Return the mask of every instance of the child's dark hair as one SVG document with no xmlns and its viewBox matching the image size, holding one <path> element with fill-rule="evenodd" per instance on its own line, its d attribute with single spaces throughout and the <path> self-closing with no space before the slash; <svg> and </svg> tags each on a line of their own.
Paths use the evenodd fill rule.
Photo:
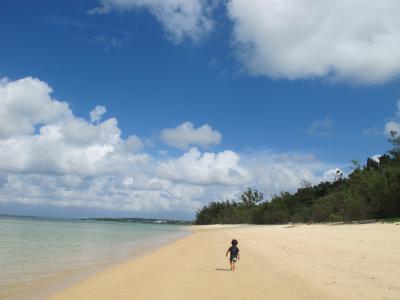
<svg viewBox="0 0 400 300">
<path fill-rule="evenodd" d="M 234 238 L 231 242 L 232 245 L 234 246 L 238 245 L 238 241 L 235 239 Z"/>
</svg>

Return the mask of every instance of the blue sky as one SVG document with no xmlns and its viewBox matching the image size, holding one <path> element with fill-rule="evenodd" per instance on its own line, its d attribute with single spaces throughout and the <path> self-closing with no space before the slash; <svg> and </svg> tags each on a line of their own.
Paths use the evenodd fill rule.
<svg viewBox="0 0 400 300">
<path fill-rule="evenodd" d="M 237 195 L 243 187 L 254 185 L 269 195 L 283 189 L 293 190 L 303 180 L 318 182 L 331 169 L 340 168 L 348 173 L 351 159 L 362 160 L 389 150 L 385 126 L 399 126 L 397 102 L 400 97 L 398 57 L 390 47 L 400 43 L 400 22 L 379 24 L 381 18 L 372 14 L 375 8 L 368 4 L 361 12 L 365 15 L 365 24 L 354 24 L 354 32 L 338 27 L 328 28 L 329 38 L 304 25 L 294 37 L 290 37 L 297 24 L 291 26 L 275 21 L 298 13 L 296 5 L 274 15 L 273 2 L 265 0 L 266 10 L 257 9 L 257 1 L 234 0 L 218 3 L 199 0 L 182 1 L 130 0 L 68 1 L 15 1 L 3 1 L 0 5 L 0 32 L 3 39 L 0 45 L 0 77 L 4 78 L 2 88 L 10 94 L 12 84 L 27 89 L 19 80 L 29 78 L 52 88 L 52 93 L 42 92 L 54 101 L 67 103 L 69 109 L 50 119 L 28 117 L 21 109 L 17 118 L 7 115 L 10 126 L 18 126 L 18 118 L 30 121 L 34 131 L 12 130 L 3 135 L 3 147 L 23 138 L 39 139 L 41 127 L 62 123 L 59 116 L 72 115 L 74 120 L 83 120 L 94 127 L 111 118 L 115 118 L 121 145 L 133 134 L 140 142 L 140 150 L 135 149 L 135 154 L 153 161 L 152 166 L 132 168 L 131 175 L 119 170 L 114 173 L 76 171 L 72 166 L 65 167 L 70 160 L 62 161 L 63 171 L 58 167 L 19 166 L 18 158 L 14 165 L 0 165 L 0 174 L 3 180 L 0 202 L 4 212 L 25 213 L 28 208 L 39 214 L 69 215 L 99 214 L 191 217 L 196 209 L 209 201 Z M 239 157 L 225 172 L 243 168 L 242 179 L 233 184 L 224 182 L 207 167 L 209 178 L 181 180 L 191 174 L 190 165 L 180 169 L 149 172 L 163 164 L 172 167 L 192 149 L 199 151 L 200 158 L 205 153 L 220 154 L 230 151 Z M 94 181 L 106 178 L 110 181 L 144 175 L 147 181 L 161 180 L 164 184 L 150 204 L 136 202 L 132 193 L 114 186 L 107 191 L 107 195 L 125 195 L 123 206 L 116 197 L 112 205 L 92 202 Z M 50 176 L 75 176 L 86 183 L 79 187 L 80 193 L 66 192 L 60 181 L 51 192 L 41 180 Z M 170 129 L 182 137 L 179 125 L 191 122 L 194 127 L 185 127 L 193 136 L 180 147 L 163 137 L 164 130 Z M 273 175 L 259 181 L 260 173 L 276 172 L 281 160 L 288 160 L 292 170 L 301 165 L 296 174 L 281 173 L 282 182 L 273 182 Z M 387 19 L 399 17 L 399 6 L 396 2 L 385 0 L 378 12 Z M 348 15 L 341 10 L 330 13 L 317 7 L 317 12 L 325 18 L 314 18 L 317 25 L 327 19 L 339 22 Z M 89 113 L 97 106 L 104 106 L 106 111 L 99 122 L 90 122 Z M 43 158 L 53 152 L 48 144 L 42 143 L 40 147 Z M 366 47 L 358 40 L 360 31 L 371 41 Z M 251 163 L 255 161 L 265 169 L 252 173 Z M 11 97 L 0 105 L 6 108 L 19 98 Z M 34 101 L 29 90 L 25 90 L 23 101 Z M 354 0 L 348 8 L 349 12 L 361 2 Z M 36 201 L 29 202 L 29 196 L 35 189 Z M 285 174 L 292 178 L 292 183 L 285 186 Z M 383 35 L 387 44 L 376 38 L 377 32 Z M 155 191 L 138 185 L 137 191 Z M 108 142 L 93 141 L 92 145 L 104 145 Z M 20 181 L 24 182 L 17 190 L 14 185 Z M 204 124 L 208 129 L 196 133 Z M 36 161 L 34 154 L 25 159 Z M 187 192 L 173 193 L 173 188 Z M 53 164 L 44 158 L 43 165 Z M 253 25 L 251 20 L 258 20 L 258 25 Z M 311 36 L 312 44 L 307 44 Z"/>
</svg>

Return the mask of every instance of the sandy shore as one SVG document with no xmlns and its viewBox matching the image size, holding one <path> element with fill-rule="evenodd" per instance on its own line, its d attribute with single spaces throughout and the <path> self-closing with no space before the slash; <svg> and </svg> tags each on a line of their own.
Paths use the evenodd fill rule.
<svg viewBox="0 0 400 300">
<path fill-rule="evenodd" d="M 394 299 L 400 299 L 400 227 L 395 224 L 364 224 L 358 225 L 241 226 L 215 226 L 193 227 L 193 234 L 185 238 L 169 244 L 135 260 L 127 262 L 97 274 L 49 298 L 54 299 L 220 299 Z M 238 239 L 241 256 L 236 272 L 228 272 L 228 262 L 224 255 L 232 238 Z"/>
</svg>

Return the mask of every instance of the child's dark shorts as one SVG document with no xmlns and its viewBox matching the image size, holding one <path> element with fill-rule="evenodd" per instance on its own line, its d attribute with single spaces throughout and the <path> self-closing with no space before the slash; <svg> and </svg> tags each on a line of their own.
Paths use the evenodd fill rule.
<svg viewBox="0 0 400 300">
<path fill-rule="evenodd" d="M 237 257 L 230 257 L 230 262 L 236 262 L 237 261 Z"/>
</svg>

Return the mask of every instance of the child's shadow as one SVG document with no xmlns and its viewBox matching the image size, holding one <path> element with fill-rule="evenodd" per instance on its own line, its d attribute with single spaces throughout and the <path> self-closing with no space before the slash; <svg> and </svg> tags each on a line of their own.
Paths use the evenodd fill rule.
<svg viewBox="0 0 400 300">
<path fill-rule="evenodd" d="M 230 269 L 226 268 L 217 268 L 214 270 L 219 271 L 232 271 Z"/>
</svg>

